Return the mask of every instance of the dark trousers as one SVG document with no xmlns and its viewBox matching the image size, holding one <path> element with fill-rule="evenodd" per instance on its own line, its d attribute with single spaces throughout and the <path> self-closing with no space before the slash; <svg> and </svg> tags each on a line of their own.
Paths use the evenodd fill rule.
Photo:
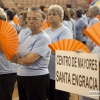
<svg viewBox="0 0 100 100">
<path fill-rule="evenodd" d="M 16 81 L 17 76 L 16 73 L 11 73 L 13 74 L 6 74 L 0 75 L 0 100 L 12 100 L 12 96 L 14 88 L 14 85 Z"/>
<path fill-rule="evenodd" d="M 86 45 L 86 41 L 82 41 L 82 43 Z"/>
<path fill-rule="evenodd" d="M 17 77 L 18 87 L 19 96 L 19 100 L 46 100 L 47 98 L 49 86 L 49 74 L 45 75 L 35 76 L 19 76 Z"/>
<path fill-rule="evenodd" d="M 58 90 L 55 89 L 55 80 L 52 80 L 50 79 L 49 93 L 49 95 L 48 100 L 69 100 L 70 95 L 69 92 L 66 92 Z"/>
</svg>

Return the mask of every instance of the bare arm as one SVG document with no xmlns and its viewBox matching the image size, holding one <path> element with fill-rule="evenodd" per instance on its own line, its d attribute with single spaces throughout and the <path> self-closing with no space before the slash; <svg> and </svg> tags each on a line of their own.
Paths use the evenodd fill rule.
<svg viewBox="0 0 100 100">
<path fill-rule="evenodd" d="M 25 66 L 29 66 L 30 65 L 36 61 L 40 58 L 40 55 L 36 54 L 32 52 L 27 55 L 27 56 L 20 58 L 17 60 L 17 64 L 21 64 Z"/>
<path fill-rule="evenodd" d="M 18 62 L 16 61 L 20 58 L 19 54 L 15 54 L 10 60 L 11 62 L 16 63 Z"/>
</svg>

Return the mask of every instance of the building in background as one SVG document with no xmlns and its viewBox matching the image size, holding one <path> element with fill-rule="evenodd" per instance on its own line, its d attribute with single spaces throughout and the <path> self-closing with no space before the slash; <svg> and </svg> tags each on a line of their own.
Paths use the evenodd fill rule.
<svg viewBox="0 0 100 100">
<path fill-rule="evenodd" d="M 89 4 L 94 0 L 0 0 L 4 6 L 4 7 L 13 8 L 20 9 L 27 8 L 31 6 L 35 6 L 38 7 L 43 6 L 48 7 L 53 4 L 57 4 L 61 6 L 63 6 L 75 8 L 81 6 L 79 7 L 88 8 L 89 6 Z"/>
</svg>

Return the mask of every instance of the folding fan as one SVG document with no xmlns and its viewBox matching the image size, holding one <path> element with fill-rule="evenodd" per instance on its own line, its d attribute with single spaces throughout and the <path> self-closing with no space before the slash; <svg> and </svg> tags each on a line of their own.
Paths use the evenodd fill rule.
<svg viewBox="0 0 100 100">
<path fill-rule="evenodd" d="M 51 44 L 49 44 L 49 47 L 53 50 L 51 51 L 55 53 L 56 50 L 60 50 L 69 51 L 81 50 L 81 49 L 89 53 L 90 52 L 87 46 L 81 42 L 77 40 L 71 39 L 63 39 L 65 40 L 60 40 Z"/>
<path fill-rule="evenodd" d="M 8 60 L 10 60 L 15 54 L 17 50 L 18 46 L 18 36 L 16 31 L 13 27 L 13 26 L 8 23 L 9 22 L 3 21 L 0 20 L 0 40 L 1 48 L 5 55 Z"/>
<path fill-rule="evenodd" d="M 15 16 L 14 15 L 13 21 L 16 25 L 17 27 L 18 25 L 18 18 Z"/>
<path fill-rule="evenodd" d="M 99 31 L 100 27 L 100 22 L 98 22 L 94 24 L 85 30 L 84 29 L 84 34 L 87 36 L 94 42 L 98 45 L 100 46 L 100 29 Z"/>
<path fill-rule="evenodd" d="M 100 21 L 100 14 L 99 14 L 95 17 L 98 18 Z"/>
<path fill-rule="evenodd" d="M 43 29 L 41 30 L 45 30 L 45 29 L 50 27 L 50 23 L 46 20 L 44 20 L 41 28 Z"/>
</svg>

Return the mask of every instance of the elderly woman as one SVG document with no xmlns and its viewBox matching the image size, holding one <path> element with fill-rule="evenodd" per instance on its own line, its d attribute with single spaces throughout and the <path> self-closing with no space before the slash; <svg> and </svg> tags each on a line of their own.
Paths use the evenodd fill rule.
<svg viewBox="0 0 100 100">
<path fill-rule="evenodd" d="M 17 73 L 18 90 L 19 96 L 19 100 L 46 100 L 48 92 L 49 84 L 49 75 L 48 66 L 50 58 L 50 50 L 48 46 L 49 43 L 50 45 L 50 39 L 48 35 L 43 31 L 41 29 L 43 19 L 41 14 L 41 10 L 37 8 L 32 7 L 28 9 L 27 20 L 27 24 L 30 30 L 31 30 L 31 34 L 26 35 L 21 41 L 18 49 L 18 53 L 19 57 L 17 61 L 17 65 L 18 63 L 19 65 Z"/>
<path fill-rule="evenodd" d="M 90 21 L 90 22 L 87 28 L 88 28 L 94 24 L 100 21 L 99 20 L 99 19 L 95 17 L 100 13 L 99 7 L 93 6 L 95 7 L 91 7 L 89 11 Z M 92 48 L 96 45 L 93 46 L 93 41 L 92 43 L 91 39 L 87 38 L 86 43 L 86 44 L 90 50 L 91 51 L 94 49 Z M 91 34 L 92 34 L 92 33 L 91 32 Z"/>
<path fill-rule="evenodd" d="M 0 100 L 12 100 L 12 96 L 14 88 L 14 85 L 16 81 L 17 77 L 17 74 L 16 76 L 18 66 L 14 63 L 12 63 L 6 59 L 5 55 L 4 54 L 1 50 L 0 48 Z M 0 20 L 2 20 L 6 21 L 7 16 L 6 15 L 6 14 L 2 8 L 0 8 Z"/>
<path fill-rule="evenodd" d="M 19 13 L 19 24 L 22 28 L 20 32 L 19 33 L 19 44 L 23 38 L 24 39 L 25 36 L 31 33 L 30 29 L 28 28 L 26 19 L 27 17 L 27 11 L 23 11 Z"/>
<path fill-rule="evenodd" d="M 61 7 L 57 5 L 53 5 L 49 7 L 48 10 L 48 21 L 50 22 L 51 26 L 51 27 L 46 29 L 45 32 L 50 36 L 51 40 L 52 43 L 60 40 L 65 39 L 73 38 L 73 36 L 70 30 L 70 29 L 63 25 L 62 25 L 61 21 L 62 21 L 64 15 L 64 11 L 63 11 L 62 7 Z M 50 76 L 50 80 L 49 95 L 48 100 L 69 100 L 69 96 L 70 96 L 68 92 L 65 92 L 58 90 L 55 89 L 55 56 L 52 52 L 51 56 L 49 66 L 48 65 Z"/>
</svg>

